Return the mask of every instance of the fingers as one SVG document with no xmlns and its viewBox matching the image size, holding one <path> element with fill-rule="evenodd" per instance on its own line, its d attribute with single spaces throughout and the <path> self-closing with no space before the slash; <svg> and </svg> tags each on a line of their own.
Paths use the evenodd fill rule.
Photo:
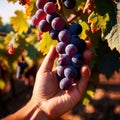
<svg viewBox="0 0 120 120">
<path fill-rule="evenodd" d="M 50 72 L 52 69 L 54 62 L 54 61 L 57 56 L 57 54 L 55 46 L 52 46 L 49 51 L 42 64 L 40 68 L 41 71 L 44 72 Z"/>
<path fill-rule="evenodd" d="M 78 85 L 77 83 L 77 88 L 80 95 L 80 99 L 82 97 L 83 93 L 84 93 L 87 86 L 87 84 L 91 74 L 89 67 L 86 65 L 82 67 L 81 70 L 81 80 L 80 78 Z"/>
</svg>

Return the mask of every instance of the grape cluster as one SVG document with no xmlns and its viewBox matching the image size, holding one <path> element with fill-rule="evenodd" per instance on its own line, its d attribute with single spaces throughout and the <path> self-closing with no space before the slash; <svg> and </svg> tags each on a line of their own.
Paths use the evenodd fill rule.
<svg viewBox="0 0 120 120">
<path fill-rule="evenodd" d="M 57 11 L 58 9 L 56 2 L 56 0 L 37 0 L 36 3 L 36 5 L 38 9 L 37 11 L 33 17 L 32 22 L 35 25 L 37 25 L 40 32 L 49 32 L 51 38 L 54 39 L 58 40 L 58 44 L 56 46 L 56 51 L 58 52 L 59 56 L 57 60 L 57 64 L 58 68 L 57 71 L 57 75 L 60 80 L 59 87 L 60 85 L 60 89 L 65 90 L 69 89 L 72 85 L 75 82 L 80 79 L 80 74 L 79 72 L 84 62 L 83 57 L 83 52 L 86 48 L 86 44 L 85 41 L 80 38 L 79 35 L 82 31 L 82 28 L 80 24 L 76 23 L 72 23 L 68 25 L 62 17 Z M 63 0 L 63 5 L 68 9 L 72 9 L 75 7 L 76 3 L 76 1 L 74 0 Z"/>
<path fill-rule="evenodd" d="M 19 66 L 17 66 L 16 77 L 18 79 L 20 79 L 25 70 L 28 66 L 28 65 L 23 56 L 22 55 L 22 59 L 20 61 L 19 60 L 17 65 Z"/>
<path fill-rule="evenodd" d="M 19 0 L 19 4 L 21 5 L 25 5 L 27 3 L 26 0 Z"/>
</svg>

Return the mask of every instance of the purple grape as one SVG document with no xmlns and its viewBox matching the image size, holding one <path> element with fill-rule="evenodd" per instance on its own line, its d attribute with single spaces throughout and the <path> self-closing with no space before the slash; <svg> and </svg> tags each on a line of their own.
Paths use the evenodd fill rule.
<svg viewBox="0 0 120 120">
<path fill-rule="evenodd" d="M 36 2 L 36 6 L 38 9 L 42 9 L 47 2 L 49 2 L 49 0 L 37 0 Z"/>
<path fill-rule="evenodd" d="M 42 10 L 44 9 L 38 9 L 36 12 L 35 17 L 36 15 L 36 17 L 39 21 L 45 19 L 46 17 L 46 13 Z"/>
<path fill-rule="evenodd" d="M 75 55 L 77 52 L 78 51 L 75 45 L 73 44 L 68 44 L 65 49 L 65 53 L 71 57 Z"/>
<path fill-rule="evenodd" d="M 67 66 L 71 64 L 71 57 L 70 59 L 69 55 L 65 54 L 60 54 L 57 61 L 57 65 L 60 66 Z"/>
<path fill-rule="evenodd" d="M 58 36 L 59 40 L 65 42 L 65 43 L 69 43 L 69 42 L 71 38 L 71 34 L 69 30 L 65 29 L 64 29 L 60 31 Z"/>
<path fill-rule="evenodd" d="M 44 6 L 44 12 L 48 14 L 53 13 L 57 11 L 57 7 L 56 7 L 55 3 L 51 2 L 47 2 Z"/>
<path fill-rule="evenodd" d="M 41 20 L 38 25 L 38 27 L 41 32 L 45 32 L 50 31 L 51 27 L 49 23 L 45 20 Z"/>
<path fill-rule="evenodd" d="M 53 19 L 51 23 L 51 25 L 54 30 L 58 30 L 58 31 L 62 30 L 65 26 L 65 22 L 61 17 L 57 17 Z"/>
<path fill-rule="evenodd" d="M 55 13 L 50 13 L 52 14 L 47 14 L 46 17 L 47 22 L 50 23 L 51 23 L 53 19 L 60 16 L 59 14 Z"/>
<path fill-rule="evenodd" d="M 64 0 L 64 6 L 68 9 L 73 9 L 75 7 L 76 3 L 76 1 L 74 0 Z"/>
<path fill-rule="evenodd" d="M 70 25 L 70 31 L 72 34 L 73 35 L 79 35 L 82 31 L 82 26 L 81 25 L 77 23 L 74 23 Z"/>
<path fill-rule="evenodd" d="M 80 68 L 83 64 L 83 58 L 82 54 L 76 54 L 76 55 L 72 57 L 72 65 L 76 67 L 76 68 Z"/>
<path fill-rule="evenodd" d="M 58 33 L 60 32 L 53 29 L 51 29 L 49 33 L 51 38 L 54 40 L 58 40 Z"/>
<path fill-rule="evenodd" d="M 57 75 L 60 77 L 64 77 L 64 71 L 65 67 L 61 66 L 58 66 L 57 71 Z"/>
<path fill-rule="evenodd" d="M 72 80 L 67 78 L 63 78 L 60 82 L 59 85 L 60 89 L 65 90 L 71 89 L 70 88 L 72 85 Z"/>
<path fill-rule="evenodd" d="M 31 22 L 32 20 L 32 25 L 35 26 L 39 24 L 39 20 L 37 19 L 35 15 L 33 16 Z"/>
<path fill-rule="evenodd" d="M 65 49 L 67 45 L 63 42 L 58 42 L 57 46 L 56 47 L 56 51 L 60 54 L 64 54 L 65 53 Z"/>
<path fill-rule="evenodd" d="M 76 35 L 72 35 L 70 43 L 75 45 L 77 47 L 78 51 L 79 52 L 83 52 L 85 50 L 87 46 L 85 41 L 79 38 L 80 37 Z"/>
<path fill-rule="evenodd" d="M 71 66 L 69 66 L 65 68 L 64 72 L 64 76 L 67 78 L 71 79 L 75 79 L 77 75 L 77 71 L 75 67 Z"/>
</svg>

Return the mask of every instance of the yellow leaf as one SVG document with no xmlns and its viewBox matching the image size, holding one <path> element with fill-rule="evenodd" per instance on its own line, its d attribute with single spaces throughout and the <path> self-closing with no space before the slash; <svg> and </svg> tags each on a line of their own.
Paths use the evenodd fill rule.
<svg viewBox="0 0 120 120">
<path fill-rule="evenodd" d="M 80 38 L 85 39 L 88 37 L 87 32 L 88 31 L 90 30 L 89 25 L 84 21 L 80 23 L 82 27 L 82 33 L 80 34 Z"/>
<path fill-rule="evenodd" d="M 34 15 L 37 10 L 36 4 L 36 0 L 30 0 L 30 3 L 25 5 L 25 9 L 26 15 L 30 18 Z"/>
<path fill-rule="evenodd" d="M 18 32 L 20 34 L 24 32 L 27 32 L 29 27 L 29 24 L 28 24 L 26 15 L 22 12 L 24 11 L 17 11 L 19 10 L 15 11 L 16 16 L 11 17 L 10 20 L 10 24 L 14 25 L 13 26 L 13 30 L 14 28 L 15 32 Z"/>
<path fill-rule="evenodd" d="M 43 55 L 47 54 L 51 46 L 52 45 L 56 45 L 57 44 L 57 40 L 50 39 L 52 38 L 49 36 L 49 32 L 45 32 L 47 33 L 43 33 L 42 37 L 42 41 L 41 39 L 39 46 L 39 50 L 43 53 Z"/>
<path fill-rule="evenodd" d="M 0 26 L 2 26 L 3 22 L 2 21 L 2 17 L 0 15 Z"/>
<path fill-rule="evenodd" d="M 85 106 L 89 104 L 90 100 L 88 98 L 84 98 L 83 102 L 83 106 L 84 104 Z"/>
<path fill-rule="evenodd" d="M 1 78 L 0 80 L 0 88 L 2 91 L 5 87 L 5 83 Z"/>
<path fill-rule="evenodd" d="M 13 2 L 14 3 L 18 1 L 16 0 L 6 0 L 9 2 Z"/>
</svg>

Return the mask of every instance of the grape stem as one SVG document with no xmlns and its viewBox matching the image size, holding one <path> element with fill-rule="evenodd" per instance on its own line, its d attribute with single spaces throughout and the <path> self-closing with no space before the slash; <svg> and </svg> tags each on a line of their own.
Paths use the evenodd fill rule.
<svg viewBox="0 0 120 120">
<path fill-rule="evenodd" d="M 57 0 L 58 10 L 61 11 L 62 11 L 62 5 L 61 0 Z"/>
<path fill-rule="evenodd" d="M 68 23 L 72 23 L 72 21 L 73 21 L 79 16 L 80 16 L 81 13 L 82 15 L 82 10 L 81 9 L 77 11 L 75 11 L 75 14 L 69 17 L 67 20 Z"/>
</svg>

